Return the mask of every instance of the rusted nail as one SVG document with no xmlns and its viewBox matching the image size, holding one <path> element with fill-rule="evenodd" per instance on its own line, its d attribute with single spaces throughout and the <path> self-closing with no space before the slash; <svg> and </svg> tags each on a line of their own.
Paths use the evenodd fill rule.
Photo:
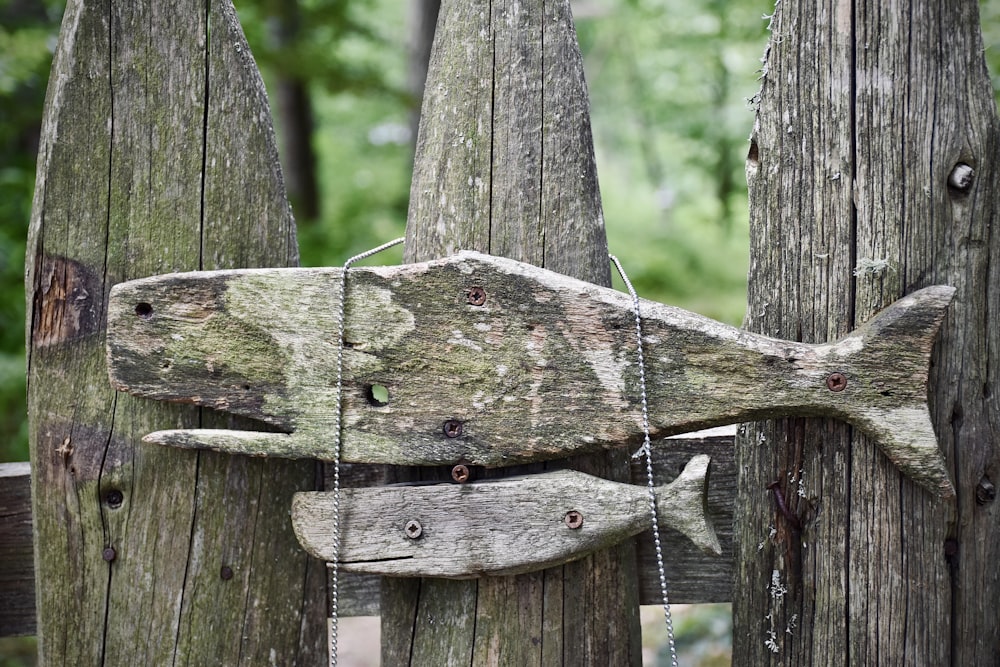
<svg viewBox="0 0 1000 667">
<path fill-rule="evenodd" d="M 799 531 L 801 527 L 798 517 L 787 507 L 785 500 L 778 481 L 774 481 L 766 487 L 773 492 L 776 503 L 781 513 L 795 531 Z"/>
<path fill-rule="evenodd" d="M 422 534 L 422 527 L 418 520 L 409 520 L 404 527 L 404 532 L 407 538 L 415 540 L 420 538 Z"/>
<path fill-rule="evenodd" d="M 463 423 L 457 420 L 451 419 L 444 422 L 443 429 L 444 435 L 449 438 L 456 438 L 462 435 L 463 429 Z"/>
<path fill-rule="evenodd" d="M 106 503 L 109 508 L 114 509 L 120 508 L 123 503 L 124 497 L 122 491 L 115 489 L 107 491 L 104 497 Z"/>
<path fill-rule="evenodd" d="M 483 306 L 486 300 L 486 294 L 485 289 L 479 286 L 471 286 L 466 292 L 468 304 L 475 306 Z"/>
<path fill-rule="evenodd" d="M 847 377 L 842 373 L 836 372 L 829 375 L 826 380 L 826 384 L 829 390 L 833 392 L 839 392 L 844 390 L 847 386 L 848 382 Z"/>
<path fill-rule="evenodd" d="M 229 566 L 223 565 L 220 570 L 220 578 L 227 581 L 232 579 L 234 575 L 232 568 Z"/>
<path fill-rule="evenodd" d="M 153 308 L 150 303 L 141 302 L 135 305 L 134 311 L 137 316 L 141 318 L 146 320 L 151 319 L 153 312 Z"/>
<path fill-rule="evenodd" d="M 103 560 L 110 563 L 116 559 L 116 552 L 114 548 L 109 546 L 103 550 L 102 555 Z"/>
<path fill-rule="evenodd" d="M 976 499 L 978 504 L 983 505 L 994 502 L 996 498 L 996 491 L 995 486 L 989 478 L 983 477 L 976 486 Z"/>
<path fill-rule="evenodd" d="M 465 464 L 457 464 L 452 468 L 451 475 L 454 481 L 460 483 L 464 483 L 468 481 L 470 477 L 470 470 Z"/>
<path fill-rule="evenodd" d="M 948 184 L 953 188 L 960 191 L 965 191 L 970 188 L 974 179 L 975 173 L 974 169 L 970 165 L 960 162 L 953 167 L 948 179 Z"/>
<path fill-rule="evenodd" d="M 571 529 L 578 529 L 582 527 L 583 523 L 583 515 L 579 512 L 575 510 L 571 510 L 564 515 L 564 523 Z"/>
</svg>

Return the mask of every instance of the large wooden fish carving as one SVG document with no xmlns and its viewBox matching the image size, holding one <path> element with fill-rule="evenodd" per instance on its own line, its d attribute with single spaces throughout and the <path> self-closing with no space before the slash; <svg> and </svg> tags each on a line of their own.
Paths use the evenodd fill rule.
<svg viewBox="0 0 1000 667">
<path fill-rule="evenodd" d="M 346 299 L 343 461 L 406 465 L 469 464 L 497 466 L 564 457 L 642 441 L 633 307 L 628 295 L 515 261 L 465 251 L 443 260 L 400 266 L 350 269 Z M 108 357 L 112 384 L 121 390 L 156 399 L 193 403 L 257 419 L 282 431 L 172 430 L 149 434 L 149 442 L 269 456 L 332 458 L 340 269 L 261 269 L 171 274 L 120 284 L 113 289 L 109 306 Z M 656 437 L 742 421 L 784 416 L 827 416 L 841 419 L 866 432 L 903 472 L 937 495 L 954 495 L 927 409 L 928 368 L 932 343 L 954 289 L 935 285 L 904 297 L 840 340 L 823 344 L 805 344 L 753 334 L 674 307 L 641 301 L 652 436 Z"/>
</svg>

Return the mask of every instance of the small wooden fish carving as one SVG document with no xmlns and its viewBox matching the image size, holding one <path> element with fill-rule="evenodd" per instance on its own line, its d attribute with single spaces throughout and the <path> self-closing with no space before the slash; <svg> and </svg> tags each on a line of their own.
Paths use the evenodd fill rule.
<svg viewBox="0 0 1000 667">
<path fill-rule="evenodd" d="M 351 270 L 346 301 L 343 457 L 344 461 L 410 465 L 470 464 L 497 466 L 564 457 L 642 441 L 633 307 L 628 295 L 515 261 L 465 251 L 445 259 L 425 263 Z M 113 289 L 109 305 L 108 356 L 111 381 L 119 389 L 155 399 L 189 402 L 261 420 L 283 431 L 172 430 L 149 434 L 149 442 L 260 455 L 331 459 L 340 269 L 262 269 L 172 274 L 120 284 Z M 926 287 L 895 302 L 857 330 L 830 344 L 805 344 L 753 334 L 674 307 L 641 301 L 652 436 L 659 437 L 735 422 L 787 416 L 827 416 L 843 419 L 869 434 L 901 470 L 934 493 L 954 495 L 927 409 L 927 377 L 932 343 L 954 288 Z"/>
<path fill-rule="evenodd" d="M 609 481 L 578 472 L 565 470 L 521 477 L 464 484 L 400 485 L 341 490 L 341 569 L 389 576 L 462 578 L 527 572 L 571 561 L 651 528 L 648 488 Z M 705 515 L 705 495 L 709 458 L 703 455 L 693 457 L 676 480 L 656 489 L 658 522 L 681 532 L 702 550 L 719 555 L 722 549 Z M 292 522 L 299 541 L 310 555 L 329 561 L 334 557 L 333 494 L 328 492 L 302 492 L 293 497 Z"/>
</svg>

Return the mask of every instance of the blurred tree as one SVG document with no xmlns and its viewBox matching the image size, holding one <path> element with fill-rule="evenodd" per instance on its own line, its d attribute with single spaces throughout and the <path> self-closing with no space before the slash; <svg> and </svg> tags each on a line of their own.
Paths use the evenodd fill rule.
<svg viewBox="0 0 1000 667">
<path fill-rule="evenodd" d="M 420 114 L 419 106 L 423 93 L 441 0 L 413 0 L 410 5 L 409 26 L 410 42 L 408 76 L 407 88 L 415 101 L 409 120 L 411 138 L 416 139 Z"/>
<path fill-rule="evenodd" d="M 272 106 L 279 135 L 282 164 L 289 197 L 300 225 L 314 223 L 320 216 L 323 190 L 319 185 L 315 142 L 316 123 L 313 97 L 318 91 L 331 95 L 347 93 L 385 97 L 408 108 L 415 105 L 413 98 L 402 88 L 390 82 L 375 58 L 370 57 L 373 51 L 396 48 L 364 15 L 372 9 L 373 0 L 346 2 L 339 0 L 247 0 L 237 3 L 240 17 L 257 62 L 269 84 L 272 96 Z"/>
<path fill-rule="evenodd" d="M 0 0 L 0 435 L 0 460 L 26 460 L 28 456 L 26 422 L 24 347 L 24 298 L 23 285 L 25 244 L 34 182 L 35 163 L 46 84 L 63 3 L 40 0 Z"/>
</svg>

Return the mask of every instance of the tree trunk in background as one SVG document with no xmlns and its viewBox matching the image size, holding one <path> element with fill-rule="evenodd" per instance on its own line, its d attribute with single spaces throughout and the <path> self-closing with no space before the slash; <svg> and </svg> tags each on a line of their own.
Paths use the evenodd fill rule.
<svg viewBox="0 0 1000 667">
<path fill-rule="evenodd" d="M 217 426 L 228 421 L 205 410 L 138 399 L 111 390 L 105 364 L 105 306 L 110 288 L 120 281 L 180 270 L 295 265 L 297 258 L 294 223 L 285 197 L 265 93 L 231 3 L 100 2 L 73 0 L 67 6 L 49 85 L 27 255 L 27 343 L 35 553 L 41 665 L 314 664 L 324 653 L 324 569 L 299 548 L 287 519 L 292 493 L 315 487 L 315 463 L 258 459 L 165 448 L 139 443 L 144 433 L 164 428 Z"/>
<path fill-rule="evenodd" d="M 410 34 L 411 42 L 409 52 L 408 81 L 408 89 L 413 97 L 414 103 L 409 118 L 409 122 L 414 145 L 418 134 L 421 106 L 438 16 L 440 10 L 441 0 L 411 0 L 409 12 Z"/>
<path fill-rule="evenodd" d="M 280 142 L 282 148 L 280 153 L 288 196 L 296 214 L 301 221 L 314 221 L 320 216 L 320 206 L 316 156 L 312 141 L 315 123 L 309 87 L 305 78 L 296 75 L 286 67 L 275 69 L 275 93 Z M 287 49 L 298 39 L 301 28 L 301 17 L 298 0 L 271 3 L 267 6 L 272 11 L 270 27 L 277 50 Z"/>
<path fill-rule="evenodd" d="M 871 442 L 840 423 L 808 419 L 747 426 L 738 443 L 738 466 L 743 472 L 736 501 L 735 664 L 830 665 L 860 664 L 1000 665 L 1000 631 L 995 612 L 1000 602 L 1000 525 L 992 490 L 1000 471 L 1000 407 L 997 403 L 1000 326 L 993 311 L 1000 288 L 1000 234 L 993 234 L 1000 174 L 996 168 L 998 125 L 978 27 L 976 1 L 891 3 L 833 1 L 820 3 L 780 2 L 775 9 L 757 120 L 747 162 L 751 207 L 751 265 L 747 327 L 754 331 L 805 341 L 826 341 L 845 333 L 897 298 L 927 284 L 951 284 L 958 290 L 936 346 L 930 389 L 932 415 L 957 490 L 957 502 L 936 499 L 901 475 Z M 777 481 L 802 530 L 783 517 L 767 485 Z"/>
<path fill-rule="evenodd" d="M 425 260 L 469 248 L 528 262 L 603 285 L 610 283 L 607 249 L 591 139 L 588 102 L 579 49 L 568 2 L 493 3 L 489 12 L 476 4 L 455 0 L 442 4 L 426 90 L 412 186 L 406 252 L 407 261 Z M 495 577 L 469 581 L 423 580 L 384 580 L 382 601 L 383 665 L 641 665 L 634 542 L 630 541 L 566 566 L 515 577 Z M 574 460 L 575 468 L 620 480 L 628 479 L 628 453 Z M 543 465 L 518 468 L 518 473 L 543 469 Z"/>
</svg>

